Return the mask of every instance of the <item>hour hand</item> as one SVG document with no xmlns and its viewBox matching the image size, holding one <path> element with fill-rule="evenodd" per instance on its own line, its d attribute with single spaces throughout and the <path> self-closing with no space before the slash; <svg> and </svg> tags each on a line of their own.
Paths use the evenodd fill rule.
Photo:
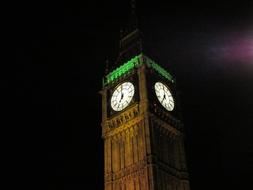
<svg viewBox="0 0 253 190">
<path fill-rule="evenodd" d="M 166 98 L 165 92 L 163 96 L 162 103 Z"/>
<path fill-rule="evenodd" d="M 119 103 L 120 101 L 121 103 L 121 99 L 122 100 L 124 95 L 123 92 L 121 92 L 120 97 Z"/>
</svg>

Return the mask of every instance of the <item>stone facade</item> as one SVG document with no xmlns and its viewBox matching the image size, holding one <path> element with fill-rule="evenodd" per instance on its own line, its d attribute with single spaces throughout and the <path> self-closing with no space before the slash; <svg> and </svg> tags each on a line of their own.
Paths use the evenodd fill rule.
<svg viewBox="0 0 253 190">
<path fill-rule="evenodd" d="M 139 97 L 125 109 L 117 113 L 109 114 L 110 105 L 110 90 L 114 88 L 116 84 L 127 80 L 125 76 L 117 80 L 114 85 L 105 85 L 101 91 L 102 99 L 102 135 L 104 142 L 104 186 L 105 190 L 190 190 L 186 162 L 185 158 L 183 126 L 180 120 L 163 109 L 159 105 L 155 106 L 149 101 L 150 94 L 148 92 L 148 87 L 147 72 L 147 67 L 144 63 L 135 69 L 135 71 L 125 75 L 137 75 L 136 80 L 132 81 L 138 87 L 135 94 Z"/>
</svg>

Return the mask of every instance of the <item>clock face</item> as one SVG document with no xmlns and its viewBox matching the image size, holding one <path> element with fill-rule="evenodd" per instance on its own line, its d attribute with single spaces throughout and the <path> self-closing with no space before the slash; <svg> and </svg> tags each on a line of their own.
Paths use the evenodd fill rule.
<svg viewBox="0 0 253 190">
<path fill-rule="evenodd" d="M 170 91 L 168 87 L 162 83 L 160 82 L 156 82 L 154 88 L 155 86 L 155 92 L 157 97 L 159 101 L 163 106 L 163 107 L 169 111 L 172 111 L 174 108 L 174 100 Z"/>
<path fill-rule="evenodd" d="M 120 111 L 127 107 L 131 101 L 134 95 L 134 85 L 132 83 L 128 82 L 123 82 L 125 83 L 120 84 L 114 91 L 111 98 L 111 106 L 114 111 Z"/>
</svg>

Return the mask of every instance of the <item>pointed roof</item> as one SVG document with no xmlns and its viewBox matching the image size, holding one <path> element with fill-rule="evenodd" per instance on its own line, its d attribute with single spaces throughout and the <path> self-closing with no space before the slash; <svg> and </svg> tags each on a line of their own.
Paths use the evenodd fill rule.
<svg viewBox="0 0 253 190">
<path fill-rule="evenodd" d="M 136 1 L 134 0 L 130 0 L 130 5 L 131 11 L 129 15 L 127 23 L 124 28 L 122 27 L 120 31 L 119 50 L 119 54 L 116 60 L 114 65 L 117 66 L 122 63 L 126 61 L 132 57 L 137 55 L 141 53 L 142 51 L 142 35 L 138 27 L 138 21 L 136 11 Z"/>
</svg>

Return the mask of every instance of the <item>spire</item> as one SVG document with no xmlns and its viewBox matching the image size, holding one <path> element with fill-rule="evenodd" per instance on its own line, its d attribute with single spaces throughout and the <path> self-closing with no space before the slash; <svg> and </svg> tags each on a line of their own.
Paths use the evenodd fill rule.
<svg viewBox="0 0 253 190">
<path fill-rule="evenodd" d="M 129 9 L 132 9 L 128 11 L 130 12 L 128 13 L 130 13 L 127 20 L 127 24 L 126 22 L 125 25 L 120 31 L 120 37 L 121 39 L 124 38 L 124 37 L 138 28 L 138 21 L 136 11 L 136 0 L 128 0 L 130 1 L 129 6 L 130 4 Z"/>
<path fill-rule="evenodd" d="M 136 0 L 130 0 L 131 12 L 128 23 L 127 29 L 129 33 L 137 29 L 138 29 L 138 22 L 136 10 Z"/>
<path fill-rule="evenodd" d="M 124 28 L 123 27 L 120 31 L 119 55 L 116 62 L 120 62 L 125 61 L 137 55 L 141 52 L 142 52 L 142 36 L 140 31 L 138 28 L 138 22 L 136 11 L 136 0 L 129 0 L 129 15 L 128 20 Z M 115 63 L 116 65 L 119 63 Z"/>
<path fill-rule="evenodd" d="M 137 29 L 138 27 L 138 21 L 136 11 L 136 0 L 131 0 L 131 12 L 130 25 L 132 25 L 133 29 Z"/>
<path fill-rule="evenodd" d="M 136 17 L 136 1 L 135 0 L 131 0 L 131 13 L 133 17 Z"/>
<path fill-rule="evenodd" d="M 131 3 L 132 15 L 135 15 L 136 5 L 136 1 L 135 0 L 131 0 Z"/>
</svg>

